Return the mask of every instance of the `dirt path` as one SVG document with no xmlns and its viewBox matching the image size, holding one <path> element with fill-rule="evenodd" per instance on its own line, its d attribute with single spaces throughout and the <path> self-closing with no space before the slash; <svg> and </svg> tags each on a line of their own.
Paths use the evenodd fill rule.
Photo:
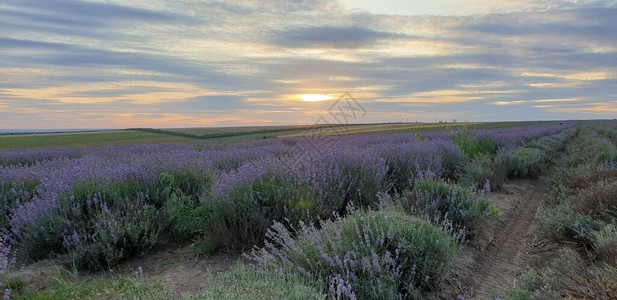
<svg viewBox="0 0 617 300">
<path fill-rule="evenodd" d="M 452 275 L 447 284 L 455 287 L 446 292 L 442 299 L 454 299 L 458 296 L 463 296 L 469 299 L 496 299 L 495 295 L 503 295 L 504 291 L 517 285 L 516 278 L 523 271 L 534 255 L 545 250 L 547 243 L 541 239 L 537 229 L 541 215 L 541 207 L 548 185 L 547 177 L 534 180 L 512 180 L 504 188 L 508 191 L 491 194 L 488 198 L 500 212 L 500 220 L 487 235 L 484 245 L 476 245 L 463 247 L 459 261 Z"/>
<path fill-rule="evenodd" d="M 160 283 L 166 292 L 176 295 L 193 294 L 198 292 L 208 285 L 214 276 L 221 272 L 229 269 L 241 261 L 240 255 L 220 253 L 199 258 L 189 246 L 166 245 L 158 247 L 141 256 L 136 257 L 121 263 L 111 271 L 89 273 L 84 271 L 79 273 L 79 279 L 74 283 L 95 281 L 104 278 L 111 278 L 118 275 L 135 275 L 136 270 L 141 269 L 148 280 L 153 283 Z M 30 291 L 46 291 L 58 287 L 57 277 L 58 273 L 62 274 L 63 278 L 70 281 L 76 280 L 63 270 L 71 269 L 66 266 L 67 262 L 59 259 L 47 259 L 36 262 L 9 274 L 9 278 L 19 278 Z"/>
<path fill-rule="evenodd" d="M 495 239 L 490 243 L 489 248 L 479 260 L 476 270 L 478 275 L 473 283 L 475 298 L 480 299 L 493 299 L 494 295 L 502 291 L 506 288 L 515 286 L 516 277 L 525 266 L 525 263 L 537 241 L 538 211 L 544 198 L 546 190 L 546 185 L 542 179 L 534 181 L 527 181 L 529 184 L 528 188 L 520 192 L 513 201 L 514 206 L 505 213 L 501 222 L 498 226 Z"/>
</svg>

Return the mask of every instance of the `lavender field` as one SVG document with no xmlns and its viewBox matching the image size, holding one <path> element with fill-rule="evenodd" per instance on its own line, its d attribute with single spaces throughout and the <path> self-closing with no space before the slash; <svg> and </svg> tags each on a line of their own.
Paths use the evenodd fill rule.
<svg viewBox="0 0 617 300">
<path fill-rule="evenodd" d="M 475 296 L 460 290 L 450 294 L 457 258 L 486 241 L 488 233 L 503 225 L 503 213 L 491 195 L 506 192 L 511 181 L 533 181 L 540 177 L 552 176 L 540 230 L 552 242 L 570 241 L 596 252 L 570 259 L 572 264 L 592 259 L 598 267 L 583 267 L 589 279 L 615 272 L 615 174 L 617 129 L 614 122 L 561 122 L 505 128 L 461 129 L 420 133 L 358 134 L 317 139 L 279 138 L 229 144 L 191 144 L 181 143 L 7 150 L 0 152 L 0 199 L 1 225 L 0 269 L 6 299 L 53 299 L 113 297 L 95 286 L 64 282 L 60 288 L 30 289 L 20 275 L 31 264 L 52 259 L 61 268 L 94 274 L 114 270 L 161 247 L 190 245 L 196 255 L 208 258 L 223 252 L 233 256 L 244 253 L 243 263 L 214 277 L 204 290 L 193 294 L 174 293 L 148 282 L 140 265 L 136 276 L 122 275 L 136 290 L 117 290 L 115 296 L 145 298 L 234 299 L 250 293 L 252 299 L 294 298 L 299 299 L 419 299 Z M 565 277 L 550 278 L 540 266 L 535 276 L 550 287 L 552 295 L 575 295 Z M 615 282 L 607 281 L 588 287 L 577 281 L 580 291 L 610 295 Z M 532 285 L 497 292 L 512 296 L 548 292 Z"/>
</svg>

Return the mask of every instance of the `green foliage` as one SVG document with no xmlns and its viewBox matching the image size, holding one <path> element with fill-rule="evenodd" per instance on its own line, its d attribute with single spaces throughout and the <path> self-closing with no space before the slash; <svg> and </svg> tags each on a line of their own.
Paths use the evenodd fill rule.
<svg viewBox="0 0 617 300">
<path fill-rule="evenodd" d="M 182 195 L 178 196 L 174 194 L 166 203 L 165 208 L 168 215 L 170 217 L 173 229 L 179 238 L 194 238 L 202 233 L 206 225 L 206 221 L 212 218 L 207 206 L 200 205 L 193 197 Z"/>
<path fill-rule="evenodd" d="M 218 249 L 217 243 L 207 239 L 200 239 L 198 240 L 197 240 L 191 244 L 191 248 L 197 251 L 197 254 L 202 255 L 206 255 L 215 253 L 219 248 Z"/>
<path fill-rule="evenodd" d="M 115 203 L 115 207 L 106 209 L 102 204 L 99 208 L 95 206 L 88 212 L 93 216 L 85 220 L 77 220 L 85 228 L 93 228 L 89 230 L 80 230 L 76 227 L 72 234 L 64 235 L 64 245 L 69 251 L 68 257 L 80 268 L 89 269 L 96 269 L 102 266 L 113 266 L 122 259 L 146 251 L 156 244 L 163 229 L 167 226 L 168 222 L 164 212 L 137 199 L 127 199 L 124 201 Z"/>
<path fill-rule="evenodd" d="M 470 233 L 478 231 L 492 219 L 489 202 L 482 196 L 467 189 L 460 186 L 439 181 L 419 181 L 415 185 L 413 190 L 402 197 L 402 205 L 406 211 L 422 216 L 425 216 L 436 222 L 440 222 L 444 220 L 452 221 L 453 225 L 460 228 L 464 228 Z"/>
<path fill-rule="evenodd" d="M 531 142 L 529 146 L 542 150 L 545 154 L 547 158 L 555 157 L 562 151 L 563 151 L 566 145 L 566 141 L 570 140 L 577 132 L 574 130 L 567 130 L 558 134 L 545 136 Z"/>
<path fill-rule="evenodd" d="M 188 300 L 203 300 L 234 299 L 245 300 L 278 299 L 325 299 L 326 297 L 318 286 L 299 277 L 288 274 L 286 276 L 266 273 L 254 269 L 250 267 L 239 265 L 231 270 L 220 274 L 210 282 L 207 288 L 199 294 L 185 298 Z"/>
<path fill-rule="evenodd" d="M 168 143 L 173 142 L 192 141 L 190 139 L 163 134 L 128 130 L 123 131 L 94 132 L 84 133 L 69 133 L 47 134 L 33 134 L 7 135 L 0 136 L 0 150 L 11 149 L 21 149 L 43 147 L 87 146 L 150 143 Z"/>
<path fill-rule="evenodd" d="M 586 215 L 592 216 L 596 219 L 610 222 L 617 219 L 617 181 L 613 182 L 605 182 L 601 181 L 579 192 L 576 196 L 577 210 Z"/>
<path fill-rule="evenodd" d="M 23 292 L 26 287 L 26 285 L 24 281 L 19 278 L 9 278 L 4 274 L 0 274 L 0 294 L 2 294 L 6 289 L 10 289 L 11 291 L 11 295 L 19 294 Z"/>
<path fill-rule="evenodd" d="M 495 159 L 503 161 L 510 177 L 520 178 L 537 177 L 541 172 L 544 166 L 544 162 L 546 159 L 543 151 L 535 148 L 521 147 L 501 154 Z"/>
<path fill-rule="evenodd" d="M 507 179 L 508 173 L 505 163 L 501 160 L 494 160 L 492 155 L 484 154 L 480 154 L 471 160 L 464 163 L 462 172 L 459 176 L 459 182 L 466 186 L 473 186 L 477 188 L 482 188 L 488 180 L 491 189 L 495 190 L 500 188 Z"/>
<path fill-rule="evenodd" d="M 157 188 L 163 190 L 163 194 L 162 201 L 173 195 L 183 195 L 192 197 L 196 206 L 198 202 L 199 197 L 208 192 L 215 180 L 215 173 L 210 172 L 195 174 L 187 172 L 174 171 L 176 172 L 164 172 L 160 174 L 157 183 Z"/>
<path fill-rule="evenodd" d="M 126 180 L 110 183 L 87 181 L 74 185 L 70 191 L 60 196 L 57 206 L 49 215 L 39 220 L 37 228 L 30 228 L 22 240 L 21 253 L 31 258 L 39 258 L 52 252 L 66 254 L 79 268 L 96 269 L 105 266 L 110 266 L 127 257 L 146 251 L 156 243 L 159 237 L 172 222 L 174 229 L 187 235 L 197 232 L 197 227 L 203 228 L 203 222 L 193 217 L 196 213 L 188 213 L 199 205 L 197 197 L 211 185 L 214 177 L 210 174 L 195 175 L 190 173 L 173 172 L 161 174 L 158 180 L 152 183 L 145 180 Z"/>
<path fill-rule="evenodd" d="M 581 130 L 579 142 L 573 152 L 578 154 L 572 157 L 573 165 L 586 161 L 590 162 L 595 165 L 602 164 L 606 162 L 612 162 L 617 161 L 617 149 L 611 140 L 599 135 L 595 130 L 589 127 L 586 127 Z"/>
<path fill-rule="evenodd" d="M 549 211 L 541 222 L 541 228 L 545 233 L 548 236 L 556 240 L 577 240 L 586 243 L 590 243 L 589 234 L 595 230 L 600 229 L 601 225 L 596 221 L 590 217 L 576 212 L 573 208 L 571 203 L 563 203 L 550 209 Z"/>
<path fill-rule="evenodd" d="M 593 233 L 593 248 L 600 259 L 607 263 L 613 265 L 611 266 L 617 267 L 617 227 L 613 224 L 608 224 L 598 231 Z"/>
<path fill-rule="evenodd" d="M 93 300 L 98 299 L 141 299 L 145 300 L 154 299 L 172 299 L 171 295 L 167 295 L 164 291 L 160 283 L 148 283 L 144 278 L 137 276 L 121 276 L 114 278 L 88 281 L 77 278 L 66 279 L 59 270 L 56 276 L 57 286 L 50 290 L 46 291 L 28 291 L 13 293 L 11 299 L 20 300 L 76 300 L 89 299 Z"/>
<path fill-rule="evenodd" d="M 27 180 L 18 184 L 7 182 L 0 182 L 0 229 L 7 228 L 9 227 L 9 222 L 12 211 L 20 205 L 31 200 L 32 195 L 36 195 L 36 188 L 41 182 L 34 180 Z"/>
<path fill-rule="evenodd" d="M 513 289 L 509 291 L 508 291 L 506 295 L 506 300 L 533 300 L 533 294 L 532 292 L 521 289 Z"/>
<path fill-rule="evenodd" d="M 589 127 L 581 127 L 577 136 L 566 149 L 566 155 L 559 161 L 550 187 L 548 201 L 551 206 L 541 224 L 546 234 L 555 239 L 560 240 L 578 241 L 586 246 L 590 246 L 596 241 L 598 234 L 607 224 L 614 223 L 617 217 L 617 183 L 615 170 L 601 168 L 600 164 L 604 161 L 604 153 L 615 151 L 615 147 L 600 136 Z M 611 252 L 610 247 L 602 247 L 604 251 Z"/>
<path fill-rule="evenodd" d="M 579 254 L 572 250 L 568 249 L 562 249 L 559 253 L 558 257 L 551 261 L 547 267 L 538 270 L 530 269 L 523 276 L 523 288 L 519 290 L 511 290 L 515 295 L 528 297 L 526 298 L 506 298 L 509 299 L 555 300 L 560 299 L 617 299 L 617 269 L 613 266 L 607 264 L 596 266 L 588 266 Z"/>
<path fill-rule="evenodd" d="M 247 249 L 262 242 L 267 230 L 271 226 L 273 221 L 281 221 L 285 219 L 295 225 L 301 220 L 305 220 L 319 213 L 318 204 L 314 190 L 304 184 L 297 183 L 292 179 L 285 179 L 277 176 L 266 180 L 255 180 L 252 184 L 238 186 L 231 193 L 228 199 L 214 199 L 205 201 L 196 213 L 205 216 L 205 234 L 220 247 L 230 249 Z M 333 202 L 329 204 L 340 205 Z"/>
<path fill-rule="evenodd" d="M 346 174 L 346 178 L 350 179 L 346 187 L 347 193 L 344 199 L 340 200 L 333 198 L 337 193 L 331 194 L 331 199 L 328 200 L 326 204 L 320 206 L 324 206 L 319 214 L 322 216 L 330 213 L 334 211 L 340 211 L 348 203 L 353 203 L 362 207 L 372 207 L 378 203 L 378 199 L 376 195 L 379 192 L 383 192 L 385 184 L 386 178 L 382 178 L 382 180 L 374 180 L 372 174 L 367 172 L 361 167 L 350 165 L 346 165 L 343 169 L 343 173 Z"/>
<path fill-rule="evenodd" d="M 428 196 L 428 198 L 437 199 L 444 199 L 454 197 L 459 198 L 467 198 L 472 194 L 471 191 L 458 185 L 446 183 L 441 181 L 431 181 L 426 180 L 422 181 L 418 181 L 414 186 L 413 192 L 422 194 Z"/>
<path fill-rule="evenodd" d="M 449 268 L 457 253 L 457 246 L 454 238 L 436 226 L 396 210 L 391 209 L 381 212 L 369 212 L 355 214 L 327 225 L 322 229 L 301 235 L 292 243 L 286 243 L 290 248 L 284 248 L 287 262 L 280 267 L 293 266 L 292 272 L 302 269 L 304 274 L 308 274 L 316 280 L 322 280 L 327 287 L 331 280 L 338 278 L 351 285 L 356 297 L 363 299 L 388 299 L 402 292 L 411 298 L 419 298 L 422 290 L 432 283 L 438 282 Z M 332 263 L 330 259 L 344 260 L 343 265 Z M 352 272 L 356 275 L 350 278 L 348 272 Z M 349 259 L 356 260 L 352 264 Z"/>
<path fill-rule="evenodd" d="M 466 133 L 456 134 L 454 137 L 454 143 L 459 146 L 468 157 L 473 158 L 480 155 L 491 155 L 495 153 L 497 149 L 493 142 L 489 138 L 485 137 L 478 138 L 470 134 Z"/>
</svg>

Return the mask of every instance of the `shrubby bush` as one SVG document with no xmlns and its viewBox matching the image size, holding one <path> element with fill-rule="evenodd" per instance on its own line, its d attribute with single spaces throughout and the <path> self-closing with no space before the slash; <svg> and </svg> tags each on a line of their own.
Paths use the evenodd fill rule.
<svg viewBox="0 0 617 300">
<path fill-rule="evenodd" d="M 209 219 L 212 212 L 208 210 L 208 208 L 200 204 L 198 199 L 185 195 L 172 195 L 167 201 L 165 205 L 165 209 L 171 221 L 173 232 L 179 239 L 193 239 L 202 234 L 205 226 L 205 222 Z"/>
<path fill-rule="evenodd" d="M 394 142 L 382 143 L 370 146 L 370 149 L 378 155 L 384 158 L 388 168 L 388 179 L 395 191 L 401 191 L 412 188 L 415 181 L 420 180 L 426 177 L 443 177 L 448 178 L 453 177 L 460 167 L 460 163 L 464 157 L 464 153 L 453 142 L 442 140 L 429 140 L 425 141 L 415 141 L 402 143 Z"/>
<path fill-rule="evenodd" d="M 613 265 L 611 266 L 617 267 L 617 227 L 613 224 L 609 224 L 605 226 L 605 227 L 598 231 L 593 233 L 593 248 L 600 259 L 607 263 Z"/>
<path fill-rule="evenodd" d="M 454 135 L 454 140 L 455 144 L 459 146 L 468 157 L 472 158 L 476 157 L 480 155 L 491 155 L 495 153 L 497 149 L 495 145 L 488 136 L 477 137 L 468 133 L 459 133 Z"/>
<path fill-rule="evenodd" d="M 608 183 L 601 181 L 592 186 L 580 191 L 576 197 L 576 208 L 580 213 L 594 217 L 596 219 L 607 221 L 611 221 L 617 219 L 617 182 Z"/>
<path fill-rule="evenodd" d="M 277 223 L 269 230 L 264 248 L 254 248 L 251 257 L 264 268 L 276 269 L 305 276 L 321 282 L 323 288 L 342 298 L 355 297 L 362 299 L 389 299 L 398 298 L 421 299 L 423 291 L 440 280 L 453 261 L 457 248 L 455 240 L 450 234 L 426 221 L 415 218 L 397 210 L 388 209 L 384 211 L 356 213 L 344 219 L 321 221 L 319 228 L 311 225 L 302 225 L 298 232 L 290 231 L 282 223 Z"/>
<path fill-rule="evenodd" d="M 439 223 L 443 221 L 451 221 L 455 228 L 464 229 L 470 233 L 474 233 L 488 223 L 491 213 L 490 204 L 483 196 L 484 191 L 477 193 L 457 185 L 438 181 L 421 181 L 416 183 L 413 190 L 404 194 L 401 199 L 401 203 L 405 210 L 413 214 L 425 217 L 434 222 Z"/>
<path fill-rule="evenodd" d="M 326 299 L 326 295 L 318 285 L 303 278 L 289 274 L 285 275 L 261 271 L 249 266 L 238 265 L 231 270 L 220 274 L 208 283 L 208 287 L 203 291 L 196 295 L 185 298 L 187 300 L 217 300 L 222 299 L 257 300 L 284 299 L 309 300 Z"/>
<path fill-rule="evenodd" d="M 170 225 L 170 215 L 172 220 L 179 221 L 173 214 L 179 211 L 177 206 L 168 205 L 175 199 L 182 198 L 187 206 L 196 206 L 196 195 L 200 194 L 213 181 L 209 174 L 197 175 L 179 173 L 162 173 L 158 181 L 151 183 L 145 180 L 129 179 L 112 183 L 100 183 L 93 181 L 86 181 L 76 184 L 67 192 L 59 196 L 50 214 L 37 218 L 34 224 L 24 223 L 20 230 L 21 254 L 33 259 L 41 258 L 50 253 L 66 253 L 67 257 L 80 268 L 93 269 L 113 265 L 122 259 L 147 250 L 155 244 L 160 236 Z M 184 218 L 177 226 L 186 226 Z"/>
<path fill-rule="evenodd" d="M 590 235 L 596 230 L 600 229 L 602 225 L 589 216 L 577 213 L 570 202 L 565 202 L 550 209 L 541 221 L 541 228 L 545 233 L 548 236 L 556 240 L 575 240 L 587 244 L 591 242 Z"/>
<path fill-rule="evenodd" d="M 589 172 L 585 172 L 581 174 L 572 174 L 564 179 L 566 186 L 571 189 L 579 190 L 588 188 L 602 182 L 610 184 L 617 182 L 617 169 L 607 169 L 603 170 L 601 169 Z"/>
<path fill-rule="evenodd" d="M 520 178 L 533 177 L 537 177 L 541 172 L 544 165 L 545 155 L 542 150 L 534 148 L 522 147 L 503 153 L 500 153 L 496 159 L 502 161 L 506 168 L 510 177 Z"/>
<path fill-rule="evenodd" d="M 586 127 L 581 130 L 580 135 L 581 137 L 576 150 L 577 155 L 572 157 L 571 165 L 574 165 L 589 162 L 597 166 L 605 163 L 609 163 L 617 161 L 617 149 L 611 141 L 605 137 L 601 136 L 594 130 L 588 127 Z"/>
<path fill-rule="evenodd" d="M 576 130 L 567 130 L 558 134 L 545 136 L 531 142 L 528 146 L 542 150 L 544 152 L 547 159 L 554 157 L 558 155 L 560 151 L 563 151 L 566 145 L 566 141 L 572 138 L 576 134 Z"/>
<path fill-rule="evenodd" d="M 564 299 L 617 299 L 617 268 L 607 264 L 596 266 L 588 266 L 578 253 L 569 249 L 562 249 L 557 258 L 552 261 L 547 267 L 539 270 L 528 270 L 523 276 L 522 289 L 513 290 L 507 299 L 551 300 Z"/>
<path fill-rule="evenodd" d="M 600 164 L 601 160 L 598 154 L 598 144 L 603 144 L 598 140 L 590 140 L 589 137 L 595 134 L 587 128 L 583 128 L 580 133 L 581 135 L 567 151 L 566 155 L 557 169 L 550 187 L 548 199 L 553 206 L 548 211 L 542 223 L 542 228 L 554 239 L 576 240 L 588 246 L 594 242 L 594 233 L 598 231 L 607 223 L 613 222 L 617 216 L 617 182 L 612 169 L 603 169 Z"/>
<path fill-rule="evenodd" d="M 473 156 L 471 160 L 464 164 L 462 171 L 459 175 L 459 181 L 467 185 L 471 185 L 480 188 L 488 179 L 493 189 L 497 189 L 501 187 L 508 177 L 522 178 L 538 176 L 541 172 L 543 167 L 565 147 L 565 142 L 573 136 L 576 132 L 575 130 L 567 130 L 557 134 L 545 136 L 531 142 L 526 146 L 515 148 L 500 148 L 495 158 L 487 151 L 481 152 Z"/>
<path fill-rule="evenodd" d="M 207 213 L 205 221 L 205 233 L 219 247 L 235 249 L 249 248 L 261 242 L 272 222 L 288 219 L 294 224 L 303 219 L 308 219 L 315 214 L 316 207 L 318 203 L 317 198 L 312 189 L 305 185 L 296 183 L 293 179 L 279 177 L 275 175 L 270 175 L 258 179 L 247 185 L 238 186 L 228 195 L 229 199 L 214 199 L 203 202 L 197 213 Z"/>
<path fill-rule="evenodd" d="M 546 163 L 550 162 L 555 155 L 565 147 L 565 142 L 573 136 L 576 132 L 575 130 L 567 130 L 558 134 L 541 137 L 537 140 L 533 141 L 526 146 L 512 149 L 508 148 L 500 148 L 495 158 L 488 152 L 481 152 L 473 156 L 471 160 L 464 164 L 462 171 L 459 175 L 459 181 L 464 184 L 473 186 L 480 188 L 488 179 L 493 189 L 497 189 L 501 187 L 508 177 L 522 178 L 535 177 L 539 175 Z"/>
<path fill-rule="evenodd" d="M 9 228 L 9 226 L 11 215 L 14 209 L 23 204 L 31 200 L 33 196 L 37 193 L 36 188 L 40 183 L 39 181 L 29 180 L 17 184 L 9 182 L 0 182 L 0 228 Z"/>
<path fill-rule="evenodd" d="M 464 163 L 462 170 L 458 177 L 460 183 L 466 186 L 471 186 L 477 188 L 481 188 L 486 184 L 487 180 L 493 190 L 499 189 L 505 182 L 508 176 L 508 171 L 503 161 L 501 160 L 494 160 L 491 155 L 483 154 L 477 156 L 471 160 Z"/>
<path fill-rule="evenodd" d="M 298 161 L 279 159 L 269 159 L 246 164 L 237 170 L 220 176 L 211 193 L 211 198 L 202 202 L 202 211 L 211 212 L 210 217 L 206 222 L 205 234 L 221 247 L 241 249 L 250 247 L 261 242 L 273 221 L 286 221 L 294 225 L 303 220 L 317 219 L 331 216 L 333 212 L 343 213 L 348 203 L 355 203 L 364 207 L 377 205 L 377 193 L 386 190 L 385 179 L 387 169 L 383 160 L 363 150 L 353 153 L 334 152 L 321 157 L 316 161 Z M 295 162 L 299 165 L 291 167 Z"/>
<path fill-rule="evenodd" d="M 155 245 L 163 229 L 167 226 L 168 220 L 162 211 L 140 199 L 125 199 L 108 204 L 103 196 L 98 203 L 94 202 L 88 206 L 79 208 L 84 212 L 81 216 L 67 217 L 71 222 L 72 231 L 67 230 L 64 235 L 63 245 L 69 252 L 67 256 L 78 268 L 89 269 L 96 269 L 102 266 L 112 266 L 124 258 L 147 250 Z"/>
<path fill-rule="evenodd" d="M 333 212 L 345 215 L 345 207 L 352 202 L 364 208 L 373 208 L 378 205 L 378 193 L 412 189 L 415 183 L 430 178 L 452 178 L 458 173 L 464 153 L 455 143 L 438 134 L 431 140 L 418 140 L 412 134 L 395 135 L 349 136 L 337 146 L 323 144 L 307 146 L 323 147 L 326 152 L 296 166 L 294 160 L 305 157 L 286 157 L 290 146 L 302 141 L 294 140 L 278 140 L 258 141 L 239 146 L 217 145 L 195 150 L 192 145 L 121 146 L 50 151 L 34 150 L 0 154 L 0 203 L 0 214 L 7 217 L 0 221 L 0 226 L 7 229 L 28 258 L 35 259 L 54 254 L 66 254 L 80 266 L 91 268 L 114 263 L 121 259 L 148 249 L 163 234 L 174 232 L 173 236 L 182 239 L 196 239 L 206 235 L 221 245 L 198 242 L 206 248 L 217 246 L 245 248 L 261 241 L 272 221 L 288 222 L 293 225 L 305 221 L 331 217 Z M 481 185 L 489 178 L 493 187 L 498 186 L 499 168 L 490 158 L 496 144 L 494 134 L 491 139 L 466 137 L 459 140 L 469 155 L 482 160 L 485 155 L 492 165 L 489 172 L 469 170 L 471 181 Z M 513 138 L 507 138 L 509 144 L 517 144 L 532 137 L 559 129 L 554 127 L 518 130 Z M 501 138 L 512 136 L 509 130 L 498 130 Z M 273 162 L 267 166 L 259 165 L 264 161 Z M 208 170 L 217 170 L 217 178 Z"/>
</svg>

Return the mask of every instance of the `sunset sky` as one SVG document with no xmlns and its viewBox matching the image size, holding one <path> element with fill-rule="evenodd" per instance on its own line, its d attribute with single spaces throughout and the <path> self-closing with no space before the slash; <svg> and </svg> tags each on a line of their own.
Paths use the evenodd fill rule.
<svg viewBox="0 0 617 300">
<path fill-rule="evenodd" d="M 137 127 L 179 127 L 310 124 L 319 119 L 339 96 L 348 91 L 368 111 L 361 122 L 381 122 L 450 120 L 473 121 L 617 118 L 617 1 L 500 0 L 496 1 L 462 0 L 349 0 L 331 1 L 233 0 L 229 1 L 187 0 L 170 1 L 156 0 L 79 1 L 73 0 L 1 0 L 0 5 L 0 129 L 116 128 Z"/>
</svg>

